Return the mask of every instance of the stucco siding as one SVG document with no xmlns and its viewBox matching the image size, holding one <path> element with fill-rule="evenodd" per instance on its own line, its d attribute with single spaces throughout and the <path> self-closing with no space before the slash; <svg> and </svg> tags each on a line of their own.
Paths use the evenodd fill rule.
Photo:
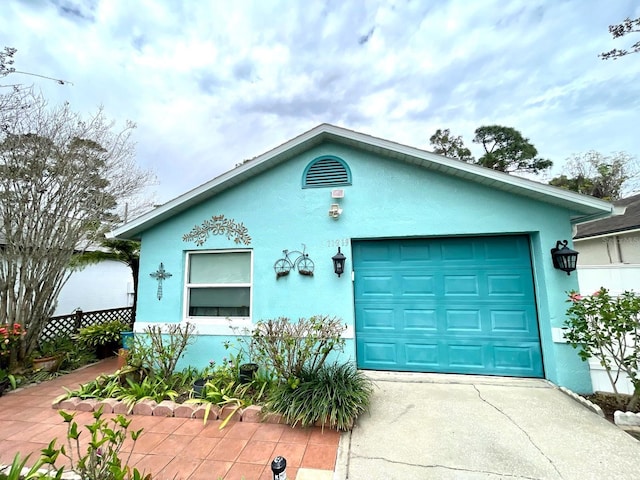
<svg viewBox="0 0 640 480">
<path fill-rule="evenodd" d="M 323 144 L 144 232 L 142 236 L 141 267 L 137 322 L 174 322 L 184 320 L 183 312 L 186 251 L 250 248 L 253 255 L 252 321 L 281 316 L 296 318 L 319 314 L 340 316 L 349 327 L 349 347 L 344 355 L 353 358 L 354 293 L 351 278 L 351 239 L 406 237 L 430 237 L 460 235 L 525 234 L 530 235 L 533 268 L 546 378 L 579 391 L 588 391 L 590 387 L 587 368 L 568 345 L 553 343 L 550 330 L 564 323 L 566 291 L 577 288 L 576 274 L 569 276 L 553 268 L 549 251 L 559 239 L 570 239 L 570 211 L 463 180 L 338 145 Z M 302 188 L 302 174 L 308 163 L 320 155 L 335 155 L 346 161 L 352 171 L 353 185 L 343 187 L 346 196 L 338 201 L 331 198 L 331 188 Z M 244 224 L 252 238 L 250 246 L 236 244 L 222 235 L 211 235 L 202 247 L 182 240 L 182 236 L 211 216 L 220 214 Z M 314 277 L 307 277 L 294 273 L 276 280 L 273 263 L 282 256 L 282 249 L 300 250 L 305 243 L 310 258 L 315 262 Z M 209 347 L 201 337 L 187 360 L 203 367 L 203 352 L 218 353 L 219 338 L 211 335 Z M 339 278 L 333 273 L 331 258 L 339 246 L 347 257 L 346 274 Z M 161 262 L 172 277 L 164 281 L 162 300 L 156 299 L 157 281 L 148 275 L 156 270 Z M 343 212 L 337 221 L 328 216 L 330 203 L 340 203 Z M 208 321 L 197 320 L 204 333 Z"/>
</svg>

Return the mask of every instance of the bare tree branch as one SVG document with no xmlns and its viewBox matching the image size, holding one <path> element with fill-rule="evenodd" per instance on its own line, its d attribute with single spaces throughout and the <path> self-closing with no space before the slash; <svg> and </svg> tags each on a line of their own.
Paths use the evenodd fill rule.
<svg viewBox="0 0 640 480">
<path fill-rule="evenodd" d="M 622 23 L 615 25 L 609 25 L 609 31 L 614 39 L 622 37 L 630 33 L 640 33 L 640 18 L 632 19 L 628 16 Z M 603 60 L 611 59 L 615 60 L 629 54 L 640 52 L 640 40 L 632 45 L 629 50 L 625 49 L 613 49 L 607 52 L 604 52 L 599 55 Z"/>
<path fill-rule="evenodd" d="M 135 126 L 129 122 L 122 128 L 106 118 L 101 108 L 92 116 L 85 118 L 73 111 L 68 103 L 50 107 L 44 97 L 30 89 L 13 88 L 10 94 L 0 95 L 0 234 L 4 239 L 0 246 L 0 317 L 4 323 L 18 323 L 28 330 L 14 363 L 24 360 L 34 348 L 44 323 L 54 311 L 58 295 L 69 274 L 67 268 L 74 252 L 82 251 L 99 235 L 104 225 L 120 222 L 117 214 L 118 206 L 137 194 L 152 181 L 154 175 L 137 167 L 131 134 Z"/>
</svg>

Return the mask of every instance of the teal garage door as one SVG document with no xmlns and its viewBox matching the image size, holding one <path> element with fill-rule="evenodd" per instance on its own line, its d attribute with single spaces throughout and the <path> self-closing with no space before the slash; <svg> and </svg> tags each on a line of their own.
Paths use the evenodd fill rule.
<svg viewBox="0 0 640 480">
<path fill-rule="evenodd" d="M 510 376 L 543 377 L 543 371 L 528 236 L 425 238 L 353 241 L 353 254 L 357 364 L 359 368 L 379 370 L 456 373 Z"/>
</svg>

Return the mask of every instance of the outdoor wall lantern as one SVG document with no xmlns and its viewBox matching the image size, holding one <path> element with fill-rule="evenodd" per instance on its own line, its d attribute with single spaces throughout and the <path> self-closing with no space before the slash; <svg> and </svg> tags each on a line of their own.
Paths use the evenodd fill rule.
<svg viewBox="0 0 640 480">
<path fill-rule="evenodd" d="M 346 259 L 345 255 L 341 253 L 340 247 L 338 247 L 338 251 L 337 254 L 332 257 L 333 264 L 334 268 L 334 272 L 340 277 L 344 272 L 345 261 Z"/>
<path fill-rule="evenodd" d="M 568 248 L 568 240 L 561 241 L 557 240 L 556 247 L 551 249 L 551 252 L 554 268 L 565 271 L 569 276 L 572 271 L 576 270 L 578 252 Z"/>
</svg>

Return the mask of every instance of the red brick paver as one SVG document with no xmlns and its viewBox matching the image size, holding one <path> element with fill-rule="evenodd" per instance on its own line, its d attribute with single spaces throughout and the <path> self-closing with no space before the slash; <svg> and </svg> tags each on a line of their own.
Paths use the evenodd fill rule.
<svg viewBox="0 0 640 480">
<path fill-rule="evenodd" d="M 299 468 L 334 470 L 340 433 L 317 427 L 305 429 L 276 423 L 230 422 L 223 430 L 219 428 L 222 421 L 211 415 L 205 426 L 203 419 L 132 415 L 130 430 L 144 429 L 129 459 L 129 465 L 151 474 L 154 480 L 174 479 L 178 480 L 225 479 L 264 480 L 271 479 L 270 461 L 279 454 L 287 459 L 287 479 L 295 480 Z M 66 392 L 63 387 L 74 389 L 104 373 L 111 373 L 117 369 L 117 358 L 112 358 L 41 384 L 27 387 L 0 397 L 0 464 L 10 464 L 18 451 L 22 456 L 31 453 L 34 460 L 42 449 L 54 438 L 65 441 L 66 428 L 57 410 L 51 407 L 53 400 Z M 77 411 L 75 419 L 81 425 L 93 423 L 92 413 Z M 123 446 L 122 456 L 124 461 L 131 450 L 131 441 Z"/>
</svg>

